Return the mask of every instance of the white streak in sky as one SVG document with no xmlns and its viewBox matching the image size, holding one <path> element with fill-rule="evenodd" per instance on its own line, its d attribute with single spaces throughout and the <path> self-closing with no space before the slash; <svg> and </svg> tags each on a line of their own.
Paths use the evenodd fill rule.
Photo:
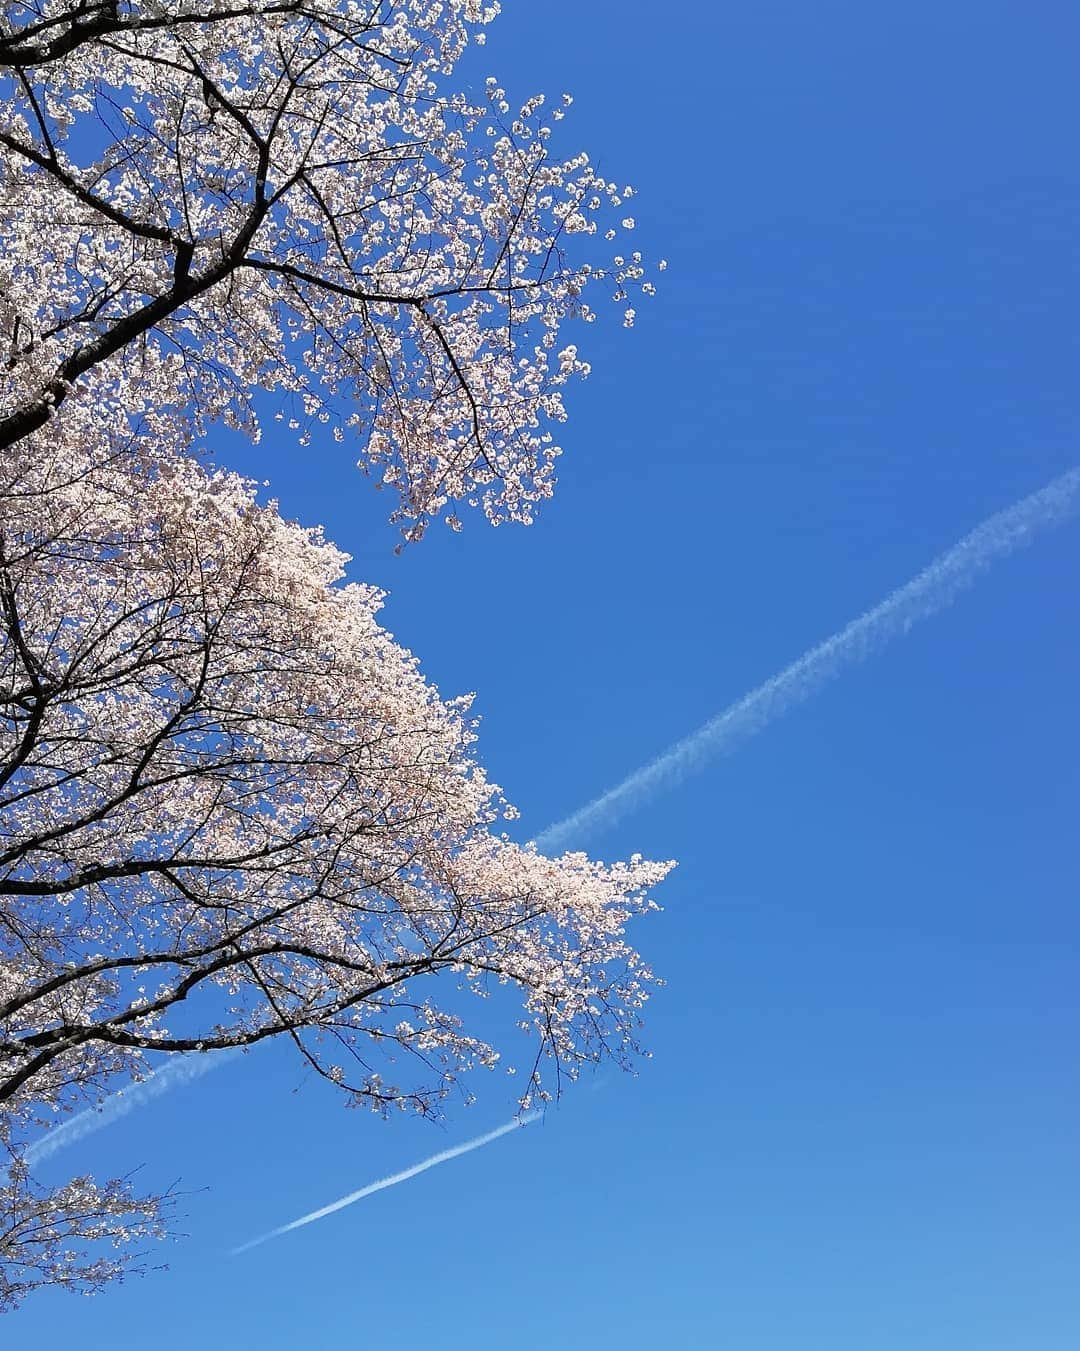
<svg viewBox="0 0 1080 1351">
<path fill-rule="evenodd" d="M 987 519 L 915 577 L 870 610 L 612 788 L 542 832 L 535 841 L 540 848 L 560 847 L 587 832 L 610 825 L 665 788 L 673 787 L 712 758 L 730 752 L 780 716 L 812 696 L 847 665 L 862 659 L 908 631 L 914 624 L 941 611 L 994 562 L 1027 545 L 1038 533 L 1068 520 L 1080 511 L 1080 470 L 1073 469 L 1017 503 Z M 101 1109 L 87 1109 L 52 1130 L 27 1150 L 27 1162 L 36 1163 L 103 1127 L 151 1099 L 193 1080 L 230 1057 L 220 1054 L 185 1057 L 169 1063 L 141 1083 L 108 1099 Z M 529 1115 L 376 1183 L 236 1249 L 239 1253 L 488 1143 L 536 1118 Z"/>
<path fill-rule="evenodd" d="M 850 663 L 859 661 L 897 637 L 903 637 L 914 624 L 943 610 L 992 563 L 1026 545 L 1041 531 L 1066 521 L 1080 510 L 1080 470 L 1073 469 L 1012 506 L 988 518 L 916 576 L 868 612 L 810 651 L 612 788 L 542 832 L 534 842 L 543 849 L 562 846 L 593 830 L 609 826 L 662 790 L 673 787 L 712 758 L 729 752 L 787 711 L 809 698 Z"/>
<path fill-rule="evenodd" d="M 233 1249 L 231 1255 L 238 1255 L 277 1237 L 310 1224 L 382 1190 L 395 1186 L 441 1164 L 480 1148 L 538 1119 L 540 1112 L 533 1112 L 509 1122 L 487 1133 L 436 1154 L 406 1169 L 374 1182 L 298 1219 L 274 1229 Z"/>
<path fill-rule="evenodd" d="M 176 1087 L 185 1085 L 234 1057 L 229 1051 L 210 1054 L 199 1053 L 175 1058 L 143 1080 L 112 1094 L 101 1107 L 88 1108 L 52 1128 L 41 1138 L 28 1147 L 25 1156 L 27 1164 L 34 1165 L 91 1134 L 102 1129 L 121 1117 Z"/>
</svg>

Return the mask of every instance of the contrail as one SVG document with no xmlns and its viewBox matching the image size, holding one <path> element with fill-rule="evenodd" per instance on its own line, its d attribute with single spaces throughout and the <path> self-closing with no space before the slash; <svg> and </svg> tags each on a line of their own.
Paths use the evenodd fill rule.
<svg viewBox="0 0 1080 1351">
<path fill-rule="evenodd" d="M 232 1052 L 186 1055 L 168 1062 L 161 1068 L 133 1086 L 113 1093 L 100 1108 L 87 1108 L 55 1127 L 26 1150 L 25 1159 L 28 1164 L 34 1165 L 106 1126 L 139 1107 L 176 1087 L 187 1084 L 234 1057 Z"/>
<path fill-rule="evenodd" d="M 304 1216 L 270 1231 L 233 1249 L 231 1255 L 238 1255 L 277 1237 L 310 1224 L 382 1190 L 395 1186 L 441 1164 L 480 1148 L 538 1119 L 541 1113 L 533 1112 L 514 1119 L 491 1131 L 449 1149 L 440 1152 L 406 1169 L 372 1183 Z"/>
<path fill-rule="evenodd" d="M 710 758 L 727 753 L 816 692 L 848 664 L 862 659 L 896 637 L 904 636 L 914 624 L 943 610 L 993 562 L 1028 544 L 1039 532 L 1068 520 L 1080 509 L 1080 470 L 1073 469 L 1017 503 L 987 519 L 905 585 L 835 635 L 815 647 L 615 786 L 543 831 L 534 842 L 543 849 L 567 843 L 589 831 L 608 826 L 663 789 L 673 787 Z"/>
<path fill-rule="evenodd" d="M 1073 469 L 1017 503 L 987 519 L 905 585 L 892 592 L 884 601 L 814 648 L 612 788 L 543 831 L 534 841 L 542 848 L 558 847 L 589 830 L 610 825 L 664 788 L 672 787 L 711 758 L 730 752 L 774 720 L 813 695 L 848 664 L 858 661 L 943 609 L 994 562 L 1025 546 L 1040 532 L 1069 520 L 1080 508 L 1080 470 Z M 106 1125 L 153 1098 L 198 1077 L 228 1057 L 206 1055 L 171 1062 L 131 1090 L 113 1095 L 101 1109 L 86 1109 L 55 1129 L 27 1150 L 27 1162 L 37 1162 Z M 234 1250 L 239 1253 L 491 1141 L 535 1118 L 524 1117 L 382 1181 Z"/>
</svg>

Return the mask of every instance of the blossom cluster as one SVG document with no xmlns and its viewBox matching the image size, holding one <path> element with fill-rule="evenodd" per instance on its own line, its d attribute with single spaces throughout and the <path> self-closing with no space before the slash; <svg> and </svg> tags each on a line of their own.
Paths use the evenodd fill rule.
<svg viewBox="0 0 1080 1351">
<path fill-rule="evenodd" d="M 502 1065 L 506 1043 L 531 1038 L 518 1095 L 523 1108 L 551 1097 L 588 1062 L 634 1055 L 640 1011 L 655 981 L 626 933 L 671 864 L 544 856 L 505 833 L 515 811 L 477 763 L 469 699 L 444 699 L 380 621 L 381 593 L 345 578 L 346 556 L 258 499 L 252 484 L 200 457 L 215 424 L 258 435 L 269 407 L 304 448 L 314 436 L 352 444 L 359 464 L 396 498 L 392 516 L 409 542 L 441 516 L 458 529 L 462 507 L 525 524 L 553 488 L 565 387 L 590 369 L 564 326 L 596 317 L 590 298 L 606 293 L 632 326 L 636 300 L 655 289 L 641 252 L 616 241 L 634 228 L 630 188 L 605 179 L 583 153 L 560 159 L 551 142 L 572 101 L 512 103 L 494 78 L 474 95 L 453 87 L 455 68 L 499 7 L 475 0 L 146 0 L 25 0 L 0 12 L 0 1152 L 9 1166 L 0 1190 L 0 1308 L 42 1283 L 92 1291 L 123 1272 L 137 1243 L 160 1232 L 169 1196 L 137 1197 L 124 1179 L 44 1187 L 26 1166 L 34 1134 L 175 1054 L 243 1050 L 280 1035 L 354 1103 L 434 1113 L 475 1068 Z M 517 1010 L 505 1038 L 481 1001 L 501 988 Z M 618 251 L 602 266 L 589 253 L 600 235 Z"/>
<path fill-rule="evenodd" d="M 192 0 L 140 0 L 115 13 L 59 0 L 35 0 L 23 25 L 0 30 L 0 338 L 8 355 L 0 373 L 0 442 L 39 431 L 85 444 L 121 424 L 133 435 L 190 439 L 217 419 L 259 435 L 255 391 L 269 391 L 302 444 L 318 429 L 355 445 L 358 462 L 396 494 L 395 520 L 412 540 L 440 513 L 458 525 L 457 504 L 479 506 L 492 521 L 528 521 L 553 486 L 566 384 L 589 370 L 562 332 L 567 321 L 596 315 L 587 295 L 607 292 L 634 322 L 629 293 L 653 290 L 639 250 L 597 264 L 574 236 L 614 238 L 635 226 L 624 205 L 632 190 L 603 177 L 584 153 L 560 158 L 551 138 L 571 99 L 550 108 L 539 95 L 515 109 L 495 79 L 471 97 L 449 79 L 466 47 L 498 10 L 469 0 L 400 0 L 370 8 L 341 0 L 257 0 L 245 5 Z"/>
<path fill-rule="evenodd" d="M 471 1069 L 501 1062 L 476 998 L 501 985 L 515 991 L 537 1054 L 522 1080 L 521 1103 L 545 1099 L 589 1061 L 630 1059 L 652 976 L 625 936 L 629 920 L 655 906 L 650 894 L 671 866 L 638 859 L 606 866 L 576 852 L 549 859 L 499 829 L 513 811 L 476 762 L 468 699 L 443 700 L 377 618 L 382 596 L 369 586 L 342 583 L 344 556 L 318 534 L 257 503 L 251 483 L 167 451 L 153 458 L 121 448 L 104 457 L 43 456 L 33 447 L 0 455 L 0 1132 L 16 1160 L 36 1128 L 145 1070 L 157 1054 L 245 1048 L 287 1032 L 308 1062 L 358 1103 L 432 1113 Z"/>
</svg>

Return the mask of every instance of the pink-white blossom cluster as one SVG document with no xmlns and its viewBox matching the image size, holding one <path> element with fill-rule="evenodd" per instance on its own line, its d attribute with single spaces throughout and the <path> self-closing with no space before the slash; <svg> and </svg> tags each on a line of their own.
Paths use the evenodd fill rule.
<svg viewBox="0 0 1080 1351">
<path fill-rule="evenodd" d="M 620 303 L 649 286 L 639 252 L 598 265 L 573 237 L 594 235 L 612 214 L 608 238 L 635 225 L 622 211 L 631 190 L 604 179 L 584 153 L 561 159 L 551 148 L 552 129 L 570 100 L 550 110 L 540 95 L 515 110 L 494 78 L 474 97 L 454 88 L 450 79 L 465 48 L 498 10 L 469 0 L 403 0 L 369 7 L 350 0 L 136 0 L 120 8 L 38 0 L 0 30 L 0 315 L 0 443 L 35 432 L 86 444 L 121 426 L 132 435 L 190 440 L 217 419 L 259 435 L 258 389 L 267 392 L 302 445 L 321 427 L 331 437 L 358 439 L 358 462 L 397 494 L 396 518 L 409 539 L 440 513 L 457 526 L 456 504 L 480 506 L 493 521 L 530 521 L 537 503 L 552 492 L 565 385 L 589 368 L 560 332 L 569 319 L 594 317 L 585 295 L 597 290 Z"/>
<path fill-rule="evenodd" d="M 569 1070 L 603 1046 L 624 1049 L 648 978 L 622 933 L 668 865 L 595 863 L 578 853 L 550 860 L 496 832 L 509 809 L 473 759 L 468 700 L 443 701 L 376 618 L 382 597 L 369 586 L 340 584 L 344 556 L 319 536 L 258 505 L 246 481 L 177 457 L 44 462 L 36 450 L 0 458 L 0 735 L 0 915 L 4 922 L 0 1048 L 8 1073 L 0 1100 L 61 1093 L 77 1061 L 81 1083 L 105 1077 L 151 1050 L 252 1044 L 284 1028 L 325 1027 L 372 1040 L 367 1056 L 394 1045 L 440 1067 L 417 1088 L 359 1076 L 353 1087 L 379 1104 L 402 1097 L 424 1107 L 474 1061 L 493 1063 L 495 1052 L 438 1009 L 428 992 L 433 976 L 448 970 L 479 992 L 492 976 L 519 987 L 542 1048 Z M 168 1011 L 207 986 L 228 992 L 208 1026 L 176 1036 L 168 1027 Z"/>
<path fill-rule="evenodd" d="M 128 1178 L 116 1178 L 101 1184 L 84 1175 L 50 1190 L 36 1183 L 21 1160 L 15 1160 L 0 1186 L 0 1313 L 12 1311 L 34 1290 L 49 1285 L 82 1294 L 93 1294 L 125 1274 L 144 1269 L 139 1251 L 132 1251 L 132 1245 L 166 1236 L 166 1221 L 172 1197 L 137 1198 Z"/>
<path fill-rule="evenodd" d="M 353 440 L 360 464 L 396 495 L 393 517 L 412 541 L 439 515 L 457 529 L 461 504 L 523 523 L 552 491 L 565 385 L 589 370 L 563 326 L 595 317 L 587 295 L 606 294 L 634 324 L 633 300 L 654 290 L 639 250 L 590 261 L 591 237 L 633 230 L 629 189 L 603 178 L 584 154 L 558 158 L 550 143 L 572 100 L 549 109 L 540 95 L 515 110 L 495 79 L 471 96 L 450 79 L 499 7 L 469 0 L 25 0 L 0 12 L 0 1152 L 8 1166 L 0 1198 L 0 1307 L 44 1282 L 90 1291 L 121 1273 L 135 1243 L 158 1232 L 169 1197 L 136 1197 L 125 1180 L 42 1186 L 25 1164 L 34 1134 L 175 1053 L 212 1054 L 283 1036 L 307 1063 L 358 1103 L 432 1113 L 474 1068 L 500 1065 L 506 1043 L 531 1038 L 518 1095 L 523 1106 L 550 1097 L 587 1062 L 632 1055 L 640 1009 L 654 981 L 625 933 L 671 865 L 545 857 L 502 831 L 515 813 L 476 762 L 469 699 L 443 700 L 379 621 L 380 592 L 344 579 L 345 556 L 319 534 L 258 503 L 251 484 L 199 460 L 203 437 L 218 423 L 260 436 L 260 417 L 277 416 L 300 444 Z M 508 1027 L 479 1002 L 500 989 L 517 1001 Z"/>
<path fill-rule="evenodd" d="M 475 762 L 468 700 L 442 700 L 378 620 L 379 592 L 341 581 L 344 556 L 328 542 L 257 503 L 248 482 L 170 453 L 81 458 L 32 446 L 0 455 L 0 1137 L 15 1161 L 36 1128 L 147 1068 L 157 1054 L 247 1047 L 287 1034 L 308 1062 L 359 1102 L 432 1112 L 469 1070 L 501 1061 L 481 1000 L 498 985 L 516 992 L 537 1058 L 526 1065 L 521 1102 L 548 1098 L 587 1061 L 629 1058 L 652 978 L 624 934 L 671 865 L 640 860 L 605 866 L 576 852 L 549 859 L 498 831 L 511 809 Z"/>
</svg>

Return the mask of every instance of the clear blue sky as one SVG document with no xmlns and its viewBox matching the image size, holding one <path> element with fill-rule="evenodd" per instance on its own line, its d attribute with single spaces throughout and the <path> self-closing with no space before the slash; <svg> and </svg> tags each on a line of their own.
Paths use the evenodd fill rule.
<svg viewBox="0 0 1080 1351">
<path fill-rule="evenodd" d="M 186 1237 L 163 1252 L 172 1269 L 87 1302 L 49 1293 L 8 1321 L 11 1346 L 310 1349 L 407 1345 L 440 1351 L 692 1347 L 769 1351 L 1075 1351 L 1080 1342 L 1080 1103 L 1077 860 L 1080 525 L 1073 523 L 998 566 L 961 600 L 747 745 L 586 845 L 606 858 L 637 851 L 681 860 L 639 942 L 668 982 L 649 1015 L 650 1060 L 636 1079 L 610 1074 L 572 1094 L 544 1122 L 240 1258 L 230 1246 L 507 1119 L 514 1107 L 506 1079 L 478 1080 L 479 1103 L 440 1128 L 350 1113 L 272 1047 L 153 1104 L 42 1165 L 48 1177 L 142 1166 L 148 1187 L 182 1178 Z M 525 835 L 574 809 L 887 593 L 982 519 L 1080 461 L 1079 14 L 1074 4 L 989 0 L 880 6 L 841 0 L 643 5 L 624 0 L 508 0 L 479 66 L 522 97 L 538 88 L 577 96 L 562 144 L 589 146 L 610 176 L 636 184 L 640 246 L 671 259 L 662 290 L 627 334 L 615 322 L 578 335 L 595 375 L 574 395 L 559 494 L 532 530 L 442 532 L 395 559 L 381 500 L 331 447 L 302 460 L 284 443 L 227 453 L 274 488 L 287 514 L 322 523 L 356 557 L 355 574 L 392 590 L 386 621 L 446 694 L 478 689 L 484 762 L 523 810 Z"/>
</svg>

